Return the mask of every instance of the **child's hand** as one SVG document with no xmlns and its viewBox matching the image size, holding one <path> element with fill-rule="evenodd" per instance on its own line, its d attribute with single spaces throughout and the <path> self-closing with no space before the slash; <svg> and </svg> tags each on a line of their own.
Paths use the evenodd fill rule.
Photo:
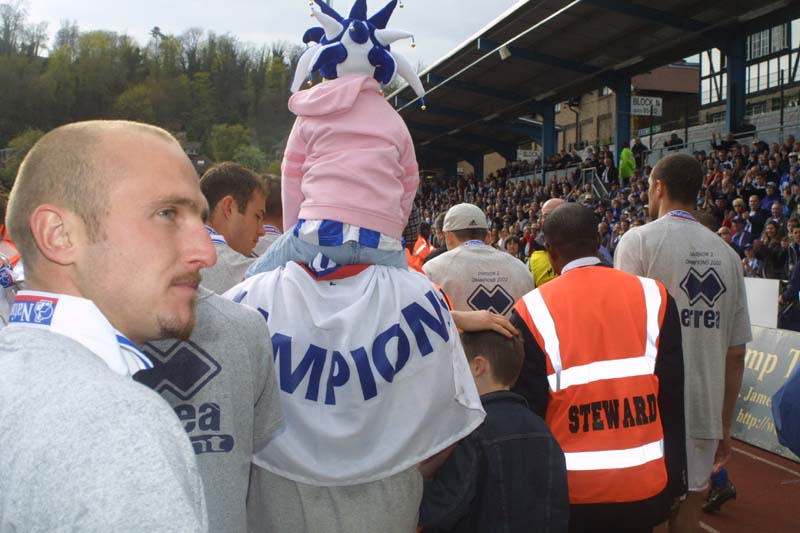
<svg viewBox="0 0 800 533">
<path fill-rule="evenodd" d="M 497 332 L 506 337 L 511 338 L 519 333 L 506 317 L 485 310 L 480 311 L 451 311 L 455 323 L 458 328 L 463 331 L 482 331 L 489 330 Z"/>
</svg>

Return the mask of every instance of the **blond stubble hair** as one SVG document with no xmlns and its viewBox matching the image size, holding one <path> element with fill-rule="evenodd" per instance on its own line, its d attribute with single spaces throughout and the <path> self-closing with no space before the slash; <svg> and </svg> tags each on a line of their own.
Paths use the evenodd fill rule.
<svg viewBox="0 0 800 533">
<path fill-rule="evenodd" d="M 125 121 L 105 121 L 99 120 L 74 123 L 59 127 L 47 133 L 36 143 L 23 160 L 10 195 L 7 214 L 7 225 L 9 233 L 19 250 L 27 270 L 32 272 L 39 257 L 38 248 L 30 227 L 30 217 L 38 206 L 49 204 L 65 208 L 77 215 L 85 224 L 88 238 L 94 242 L 104 240 L 103 221 L 104 215 L 108 210 L 108 186 L 114 178 L 114 162 L 110 156 L 113 150 L 105 149 L 112 141 L 139 136 L 149 136 L 171 143 L 178 144 L 172 135 L 160 128 L 140 123 Z"/>
</svg>

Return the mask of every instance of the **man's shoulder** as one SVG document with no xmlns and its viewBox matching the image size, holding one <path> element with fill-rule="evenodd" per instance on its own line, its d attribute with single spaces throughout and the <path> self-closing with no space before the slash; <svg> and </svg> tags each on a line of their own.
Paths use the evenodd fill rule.
<svg viewBox="0 0 800 533">
<path fill-rule="evenodd" d="M 457 249 L 445 251 L 436 257 L 424 262 L 422 268 L 426 274 L 435 274 L 444 269 L 448 268 L 449 264 L 457 257 L 458 247 Z"/>
<path fill-rule="evenodd" d="M 215 267 L 225 268 L 228 267 L 238 267 L 244 265 L 249 266 L 254 260 L 254 258 L 247 257 L 234 250 L 227 245 L 221 244 L 214 244 L 217 252 L 217 262 Z"/>
<path fill-rule="evenodd" d="M 44 331 L 24 331 L 20 328 L 10 327 L 0 332 L 0 343 L 5 348 L 0 350 L 0 394 L 15 397 L 21 413 L 24 404 L 35 410 L 39 418 L 50 413 L 57 418 L 76 419 L 82 418 L 91 419 L 99 417 L 113 425 L 124 419 L 138 426 L 150 425 L 154 415 L 173 415 L 158 395 L 127 377 L 119 375 L 110 370 L 100 358 L 78 343 L 64 336 Z M 33 406 L 28 400 L 39 398 Z M 20 342 L 26 343 L 21 348 Z"/>
<path fill-rule="evenodd" d="M 224 327 L 235 327 L 246 324 L 259 326 L 263 324 L 263 318 L 257 311 L 251 308 L 237 303 L 201 287 L 197 302 L 197 310 L 199 327 L 208 326 L 217 329 L 217 324 L 221 332 Z"/>
</svg>

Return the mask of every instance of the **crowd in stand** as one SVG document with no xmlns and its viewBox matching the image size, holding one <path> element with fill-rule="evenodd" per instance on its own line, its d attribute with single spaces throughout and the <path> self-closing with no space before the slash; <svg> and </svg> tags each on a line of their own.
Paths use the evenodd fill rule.
<svg viewBox="0 0 800 533">
<path fill-rule="evenodd" d="M 539 161 L 512 164 L 481 179 L 472 175 L 431 179 L 424 182 L 417 202 L 425 220 L 431 223 L 451 206 L 463 202 L 473 203 L 485 211 L 489 219 L 492 245 L 512 253 L 524 262 L 534 250 L 536 238 L 540 231 L 540 208 L 549 198 L 561 198 L 569 202 L 579 202 L 595 210 L 602 247 L 612 256 L 621 236 L 632 227 L 648 222 L 648 178 L 650 170 L 643 157 L 648 148 L 635 138 L 629 151 L 635 160 L 634 169 L 623 169 L 625 162 L 616 165 L 614 156 L 607 146 L 588 148 L 584 160 L 575 152 L 564 152 L 546 160 L 545 169 L 576 168 L 562 177 L 544 181 L 529 172 L 541 167 Z M 783 143 L 768 144 L 755 139 L 751 144 L 740 143 L 730 134 L 723 138 L 713 138 L 708 149 L 693 153 L 705 170 L 705 183 L 697 198 L 697 208 L 708 225 L 741 255 L 746 276 L 785 280 L 790 276 L 800 258 L 800 218 L 797 213 L 800 202 L 800 143 L 790 134 Z M 581 170 L 593 168 L 609 192 L 601 197 L 594 193 L 590 184 L 581 180 Z"/>
</svg>

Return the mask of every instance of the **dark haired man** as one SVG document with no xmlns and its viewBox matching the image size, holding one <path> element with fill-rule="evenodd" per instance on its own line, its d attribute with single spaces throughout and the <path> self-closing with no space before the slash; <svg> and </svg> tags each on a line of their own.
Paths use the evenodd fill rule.
<svg viewBox="0 0 800 533">
<path fill-rule="evenodd" d="M 672 504 L 686 492 L 683 375 L 679 320 L 675 303 L 659 282 L 631 275 L 602 265 L 596 255 L 599 238 L 593 211 L 577 204 L 566 204 L 556 208 L 543 225 L 547 251 L 558 277 L 544 286 L 526 295 L 516 305 L 512 323 L 522 331 L 525 347 L 525 366 L 514 390 L 526 396 L 533 410 L 544 417 L 565 453 L 570 499 L 570 531 L 647 531 L 667 518 Z"/>
<path fill-rule="evenodd" d="M 513 257 L 484 243 L 488 226 L 486 217 L 482 210 L 473 204 L 461 203 L 449 209 L 444 219 L 443 228 L 448 251 L 423 265 L 423 271 L 434 283 L 439 284 L 451 300 L 456 311 L 489 310 L 501 315 L 509 316 L 514 303 L 521 296 L 534 288 L 533 278 L 525 265 Z"/>
<path fill-rule="evenodd" d="M 685 154 L 674 154 L 661 159 L 649 177 L 650 215 L 654 222 L 628 232 L 619 243 L 614 265 L 623 271 L 660 280 L 675 298 L 680 312 L 686 383 L 686 423 L 689 496 L 670 525 L 672 531 L 692 531 L 696 529 L 710 474 L 725 464 L 731 453 L 730 430 L 734 407 L 741 384 L 744 366 L 745 344 L 752 339 L 741 261 L 733 249 L 690 215 L 703 179 L 702 170 L 697 160 Z"/>
<path fill-rule="evenodd" d="M 200 180 L 200 187 L 209 204 L 209 216 L 207 227 L 217 252 L 217 261 L 214 266 L 203 271 L 203 286 L 219 294 L 224 292 L 243 280 L 246 271 L 253 261 L 251 255 L 261 236 L 265 234 L 262 222 L 264 217 L 266 198 L 262 179 L 245 168 L 235 163 L 223 163 L 210 168 Z"/>
</svg>

